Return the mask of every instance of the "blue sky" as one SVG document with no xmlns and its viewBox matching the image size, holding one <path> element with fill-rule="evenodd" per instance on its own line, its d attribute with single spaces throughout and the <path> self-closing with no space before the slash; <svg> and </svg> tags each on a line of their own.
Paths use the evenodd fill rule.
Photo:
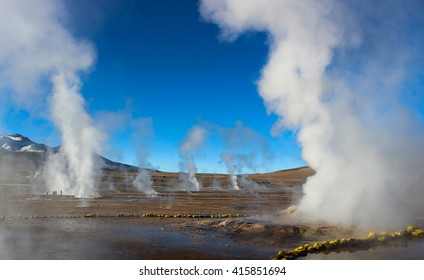
<svg viewBox="0 0 424 280">
<path fill-rule="evenodd" d="M 154 167 L 168 171 L 180 171 L 179 149 L 189 130 L 196 125 L 204 126 L 210 132 L 205 142 L 193 152 L 199 172 L 226 172 L 225 164 L 220 160 L 220 153 L 232 152 L 256 156 L 239 172 L 263 172 L 306 165 L 301 156 L 301 150 L 296 140 L 296 133 L 286 129 L 272 136 L 271 131 L 279 117 L 268 113 L 257 87 L 261 72 L 269 57 L 269 38 L 265 33 L 248 31 L 233 41 L 223 40 L 218 26 L 201 18 L 197 0 L 180 1 L 170 0 L 140 1 L 134 0 L 64 0 L 66 13 L 61 20 L 74 37 L 90 42 L 96 53 L 96 60 L 91 70 L 81 75 L 83 94 L 89 114 L 108 136 L 103 154 L 111 159 L 137 165 L 144 158 Z M 326 70 L 327 76 L 336 81 L 343 80 L 351 90 L 356 91 L 352 100 L 361 106 L 368 102 L 377 104 L 368 122 L 376 121 L 394 106 L 393 113 L 400 104 L 422 124 L 424 120 L 424 78 L 422 74 L 424 37 L 424 14 L 418 10 L 423 5 L 418 1 L 410 0 L 411 8 L 405 7 L 398 13 L 399 2 L 390 0 L 376 9 L 373 1 L 354 2 L 350 8 L 356 23 L 346 24 L 352 18 L 340 19 L 352 35 L 349 45 L 334 49 L 334 58 Z M 55 145 L 60 145 L 60 134 L 50 120 L 47 97 L 43 102 L 45 109 L 32 110 L 25 106 L 2 106 L 0 128 L 7 133 L 22 133 L 35 141 Z M 227 138 L 238 130 L 243 137 L 236 140 Z M 357 31 L 362 41 L 356 45 L 353 38 Z M 383 88 L 389 93 L 373 94 Z M 0 96 L 6 105 L 9 97 Z M 390 96 L 392 90 L 397 92 L 392 95 L 396 102 Z"/>
<path fill-rule="evenodd" d="M 245 172 L 258 171 L 268 171 L 304 165 L 294 135 L 289 131 L 273 138 L 269 133 L 277 117 L 268 114 L 257 91 L 256 82 L 259 78 L 261 69 L 266 62 L 268 53 L 267 38 L 264 33 L 249 33 L 233 42 L 220 40 L 218 27 L 201 19 L 197 1 L 131 1 L 94 0 L 90 1 L 68 1 L 68 11 L 67 26 L 75 37 L 87 39 L 93 44 L 97 53 L 97 60 L 91 72 L 84 74 L 82 91 L 90 115 L 95 119 L 107 112 L 126 115 L 125 121 L 150 118 L 153 129 L 138 137 L 134 137 L 134 126 L 122 124 L 108 131 L 109 139 L 104 154 L 111 159 L 134 164 L 138 162 L 136 151 L 141 148 L 148 152 L 148 162 L 162 170 L 179 171 L 179 147 L 189 129 L 200 122 L 207 122 L 222 128 L 232 128 L 239 122 L 255 131 L 267 140 L 273 156 L 259 160 L 254 168 L 245 168 Z M 17 132 L 27 135 L 36 141 L 56 145 L 60 144 L 60 137 L 51 123 L 39 116 L 31 116 L 24 110 L 13 109 L 13 120 L 7 121 L 7 133 Z M 219 154 L 228 151 L 222 136 L 213 133 L 195 155 L 199 171 L 225 172 L 225 165 L 220 161 Z M 246 140 L 246 149 L 260 154 L 260 148 Z"/>
</svg>

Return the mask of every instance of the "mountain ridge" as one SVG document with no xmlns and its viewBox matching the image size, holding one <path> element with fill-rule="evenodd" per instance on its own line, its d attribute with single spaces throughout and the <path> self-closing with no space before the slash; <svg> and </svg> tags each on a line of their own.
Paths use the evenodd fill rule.
<svg viewBox="0 0 424 280">
<path fill-rule="evenodd" d="M 52 147 L 39 143 L 33 141 L 29 138 L 21 134 L 0 134 L 0 151 L 1 159 L 3 159 L 17 165 L 24 165 L 25 161 L 29 161 L 33 165 L 41 164 L 47 160 L 47 156 L 49 152 L 56 153 L 60 151 L 61 146 Z M 96 160 L 99 162 L 102 169 L 108 171 L 117 171 L 138 172 L 139 168 L 135 166 L 113 161 L 100 155 L 96 155 Z"/>
</svg>

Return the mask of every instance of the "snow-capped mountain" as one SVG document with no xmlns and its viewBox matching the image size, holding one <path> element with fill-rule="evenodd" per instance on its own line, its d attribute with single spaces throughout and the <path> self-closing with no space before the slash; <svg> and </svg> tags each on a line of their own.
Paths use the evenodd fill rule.
<svg viewBox="0 0 424 280">
<path fill-rule="evenodd" d="M 45 145 L 37 143 L 22 135 L 18 134 L 8 135 L 4 134 L 0 134 L 0 148 L 12 152 L 31 152 L 42 153 L 53 150 L 58 148 L 52 148 Z"/>
<path fill-rule="evenodd" d="M 57 153 L 60 149 L 60 147 L 51 147 L 44 144 L 37 143 L 22 135 L 18 134 L 9 135 L 5 134 L 0 134 L 0 162 L 8 160 L 9 164 L 15 165 L 19 162 L 31 162 L 33 165 L 38 166 L 43 165 L 43 163 L 47 158 L 47 152 L 52 152 Z M 104 170 L 117 170 L 137 172 L 138 168 L 134 166 L 112 161 L 97 154 L 97 159 Z"/>
</svg>

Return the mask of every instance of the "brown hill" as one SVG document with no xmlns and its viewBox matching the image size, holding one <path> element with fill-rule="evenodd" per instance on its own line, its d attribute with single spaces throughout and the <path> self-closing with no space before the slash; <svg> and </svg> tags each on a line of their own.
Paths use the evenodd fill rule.
<svg viewBox="0 0 424 280">
<path fill-rule="evenodd" d="M 308 177 L 313 175 L 316 173 L 312 168 L 304 166 L 306 167 L 302 167 L 284 170 L 277 171 L 268 173 L 263 173 L 253 174 L 249 175 L 249 179 L 250 179 L 260 184 L 271 186 L 281 186 L 282 184 L 285 186 L 299 186 L 303 185 Z"/>
<path fill-rule="evenodd" d="M 265 187 L 286 187 L 301 186 L 305 183 L 307 178 L 315 174 L 314 170 L 308 167 L 301 167 L 297 168 L 266 173 L 247 174 L 237 175 L 239 185 L 242 187 L 247 184 L 255 183 Z M 160 187 L 171 188 L 176 186 L 183 181 L 181 178 L 188 175 L 180 172 L 164 172 L 156 171 L 150 173 L 154 188 Z M 203 187 L 208 188 L 217 188 L 222 187 L 223 189 L 230 187 L 229 174 L 205 173 L 196 174 L 197 179 L 201 182 Z M 111 171 L 113 172 L 104 171 L 104 181 L 112 181 L 119 188 L 121 185 L 121 190 L 127 189 L 133 181 L 137 173 L 133 172 L 127 172 Z"/>
</svg>

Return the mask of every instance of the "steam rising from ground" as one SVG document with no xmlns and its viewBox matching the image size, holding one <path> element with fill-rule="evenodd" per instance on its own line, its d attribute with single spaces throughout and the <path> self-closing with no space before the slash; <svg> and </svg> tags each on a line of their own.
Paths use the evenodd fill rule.
<svg viewBox="0 0 424 280">
<path fill-rule="evenodd" d="M 237 175 L 235 175 L 236 169 L 236 167 L 233 162 L 233 154 L 229 152 L 225 153 L 222 153 L 220 156 L 221 158 L 224 162 L 227 168 L 229 175 L 231 185 L 233 189 L 238 190 L 240 189 L 237 182 Z"/>
<path fill-rule="evenodd" d="M 47 160 L 47 182 L 56 188 L 62 189 L 67 193 L 72 193 L 80 197 L 87 197 L 99 195 L 95 188 L 99 170 L 96 166 L 95 156 L 100 153 L 101 139 L 99 139 L 100 133 L 97 129 L 92 126 L 91 119 L 85 111 L 84 106 L 84 101 L 78 91 L 79 81 L 72 73 L 70 77 L 60 74 L 53 78 L 54 89 L 51 100 L 52 104 L 53 119 L 56 125 L 62 133 L 62 138 L 63 144 L 59 153 L 51 155 L 51 160 Z"/>
<path fill-rule="evenodd" d="M 147 141 L 147 137 L 153 135 L 154 131 L 152 122 L 153 122 L 151 118 L 140 118 L 132 121 L 133 125 L 132 126 L 134 132 L 131 138 L 134 146 L 136 147 L 138 160 L 139 172 L 134 181 L 133 180 L 133 184 L 139 192 L 143 193 L 150 197 L 157 197 L 157 192 L 153 188 L 153 183 L 150 172 L 152 165 L 148 160 L 150 143 Z"/>
<path fill-rule="evenodd" d="M 150 175 L 149 170 L 148 170 L 144 168 L 140 168 L 140 170 L 133 182 L 133 184 L 139 192 L 143 193 L 150 197 L 155 197 L 157 196 L 157 192 L 153 189 L 153 182 Z"/>
<path fill-rule="evenodd" d="M 97 195 L 95 181 L 98 169 L 96 165 L 95 156 L 100 150 L 102 139 L 102 135 L 93 125 L 90 117 L 85 110 L 84 100 L 79 91 L 80 83 L 78 76 L 81 72 L 89 69 L 95 58 L 94 52 L 90 44 L 76 38 L 65 28 L 64 21 L 66 13 L 62 2 L 50 0 L 30 1 L 19 1 L 5 0 L 1 2 L 0 21 L 0 72 L 1 90 L 7 94 L 15 105 L 37 112 L 36 114 L 44 115 L 45 108 L 43 104 L 47 103 L 45 93 L 52 83 L 53 90 L 50 97 L 51 113 L 51 118 L 60 131 L 63 145 L 58 154 L 53 154 L 46 168 L 46 181 L 52 190 L 62 190 L 75 195 L 85 197 Z"/>
<path fill-rule="evenodd" d="M 195 157 L 201 154 L 202 150 L 214 150 L 210 147 L 204 147 L 208 145 L 207 140 L 212 140 L 216 142 L 221 142 L 225 150 L 219 153 L 219 163 L 224 164 L 227 170 L 229 178 L 230 186 L 220 186 L 216 180 L 213 184 L 214 188 L 221 189 L 229 189 L 240 190 L 238 179 L 243 179 L 243 186 L 251 190 L 259 187 L 252 182 L 245 176 L 240 175 L 240 173 L 255 171 L 257 167 L 268 164 L 275 158 L 265 137 L 257 132 L 249 126 L 244 125 L 241 121 L 237 121 L 233 127 L 225 127 L 203 120 L 190 129 L 180 147 L 180 156 L 182 160 L 179 167 L 183 171 L 188 171 L 188 174 L 183 173 L 180 178 L 182 181 L 181 188 L 191 190 L 200 190 L 201 184 L 196 177 L 197 169 L 195 161 Z"/>
<path fill-rule="evenodd" d="M 180 165 L 181 165 L 182 169 L 188 171 L 188 178 L 184 176 L 182 177 L 183 181 L 183 188 L 187 188 L 190 190 L 194 190 L 198 191 L 201 187 L 201 183 L 196 178 L 197 169 L 194 158 L 194 153 L 201 147 L 207 136 L 207 131 L 203 128 L 196 125 L 191 128 L 187 133 L 186 137 L 182 143 L 180 149 L 180 156 L 183 160 Z"/>
<path fill-rule="evenodd" d="M 259 165 L 264 165 L 273 160 L 274 156 L 265 138 L 250 127 L 245 125 L 240 121 L 236 122 L 234 127 L 227 128 L 227 127 L 214 126 L 218 133 L 224 140 L 227 150 L 220 155 L 222 161 L 226 166 L 229 176 L 231 187 L 236 190 L 240 190 L 237 173 L 250 172 L 254 172 Z M 243 185 L 250 187 L 254 185 L 252 181 L 251 183 L 245 176 L 242 175 Z"/>
<path fill-rule="evenodd" d="M 220 25 L 223 38 L 233 40 L 243 32 L 254 31 L 266 32 L 269 36 L 270 54 L 258 84 L 259 91 L 269 111 L 278 115 L 280 119 L 273 129 L 273 134 L 284 128 L 297 130 L 304 160 L 317 172 L 304 186 L 305 196 L 298 207 L 308 218 L 347 225 L 376 225 L 392 227 L 402 225 L 412 212 L 423 208 L 420 203 L 413 204 L 413 200 L 405 200 L 408 193 L 416 191 L 422 199 L 423 181 L 423 126 L 417 120 L 415 111 L 408 111 L 414 104 L 411 88 L 418 85 L 416 78 L 424 65 L 415 63 L 422 60 L 423 43 L 422 39 L 423 5 L 418 1 L 364 1 L 306 0 L 302 1 L 280 0 L 201 0 L 200 9 L 202 16 Z M 416 38 L 406 38 L 404 34 L 414 34 Z M 415 28 L 413 33 L 409 32 L 409 28 Z"/>
</svg>

